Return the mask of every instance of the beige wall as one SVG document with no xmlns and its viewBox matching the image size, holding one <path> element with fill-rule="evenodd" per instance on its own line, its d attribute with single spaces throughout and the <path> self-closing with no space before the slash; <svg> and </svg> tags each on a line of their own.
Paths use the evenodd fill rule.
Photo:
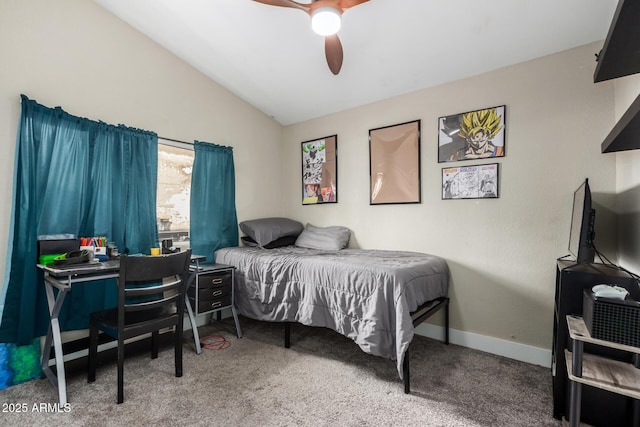
<svg viewBox="0 0 640 427">
<path fill-rule="evenodd" d="M 354 245 L 366 248 L 399 249 L 427 252 L 447 258 L 451 271 L 452 328 L 547 349 L 551 347 L 556 258 L 567 254 L 573 192 L 585 178 L 589 178 L 595 201 L 604 207 L 598 222 L 610 222 L 615 186 L 615 157 L 600 154 L 600 143 L 614 122 L 614 95 L 612 83 L 593 84 L 594 54 L 602 45 L 593 44 L 478 76 L 287 127 L 285 131 L 285 177 L 284 186 L 286 210 L 293 218 L 316 225 L 344 225 L 353 229 Z M 496 200 L 441 200 L 441 164 L 437 163 L 437 117 L 503 104 L 507 107 L 506 156 L 497 160 L 500 164 L 500 198 Z M 368 129 L 421 119 L 422 203 L 414 205 L 369 206 L 369 174 Z M 300 142 L 334 133 L 338 135 L 338 204 L 301 207 Z M 612 258 L 616 255 L 613 239 L 605 234 L 597 237 Z M 480 161 L 457 163 L 475 165 Z"/>
<path fill-rule="evenodd" d="M 616 183 L 617 193 L 616 207 L 619 220 L 620 264 L 635 273 L 640 273 L 640 151 L 633 150 L 607 155 L 616 157 L 617 169 Z M 640 73 L 615 80 L 615 116 L 616 120 L 620 119 L 630 105 L 640 94 Z M 640 136 L 638 136 L 638 145 L 640 148 Z"/>
<path fill-rule="evenodd" d="M 0 69 L 0 183 L 0 277 L 4 277 L 12 199 L 11 189 L 17 128 L 20 112 L 20 93 L 24 94 L 46 106 L 62 106 L 68 113 L 97 120 L 155 131 L 161 136 L 188 141 L 198 140 L 233 146 L 236 170 L 237 208 L 240 219 L 281 214 L 280 191 L 255 191 L 256 183 L 278 183 L 281 179 L 280 161 L 283 132 L 282 126 L 206 77 L 94 3 L 81 0 L 1 0 L 0 5 L 0 52 L 2 59 Z"/>
<path fill-rule="evenodd" d="M 3 0 L 0 4 L 0 51 L 4 60 L 0 72 L 0 164 L 3 185 L 0 189 L 0 242 L 8 242 L 11 211 L 11 187 L 20 92 L 47 106 L 60 105 L 71 114 L 156 131 L 161 136 L 186 140 L 203 140 L 235 147 L 238 219 L 283 215 L 318 225 L 344 224 L 353 230 L 352 246 L 422 251 L 446 257 L 451 269 L 452 328 L 548 349 L 551 345 L 555 259 L 566 254 L 573 191 L 585 177 L 589 177 L 596 202 L 603 206 L 597 221 L 607 223 L 616 186 L 616 155 L 601 155 L 600 143 L 614 123 L 614 83 L 593 84 L 594 55 L 602 44 L 586 46 L 453 83 L 421 91 L 284 128 L 233 95 L 93 3 L 79 0 Z M 441 201 L 441 164 L 437 163 L 437 118 L 442 116 L 504 103 L 507 108 L 507 155 L 500 161 L 500 199 Z M 368 129 L 419 119 L 422 126 L 422 204 L 415 205 L 369 206 L 369 178 Z M 301 206 L 300 142 L 338 133 L 338 204 L 319 206 Z M 606 235 L 597 237 L 609 254 L 616 257 L 615 246 Z M 7 245 L 0 244 L 0 278 L 4 274 Z"/>
</svg>

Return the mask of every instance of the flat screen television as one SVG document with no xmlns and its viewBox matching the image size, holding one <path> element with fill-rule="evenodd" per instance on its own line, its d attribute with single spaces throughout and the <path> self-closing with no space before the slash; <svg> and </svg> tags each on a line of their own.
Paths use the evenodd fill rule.
<svg viewBox="0 0 640 427">
<path fill-rule="evenodd" d="M 594 226 L 595 220 L 595 209 L 592 208 L 592 199 L 588 179 L 585 180 L 574 193 L 569 244 L 569 251 L 576 259 L 577 263 L 593 263 L 595 254 L 594 242 L 595 236 Z"/>
</svg>

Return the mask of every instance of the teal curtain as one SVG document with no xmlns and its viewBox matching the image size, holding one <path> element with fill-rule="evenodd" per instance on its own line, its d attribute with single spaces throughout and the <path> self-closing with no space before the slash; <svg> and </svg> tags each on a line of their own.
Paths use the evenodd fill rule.
<svg viewBox="0 0 640 427">
<path fill-rule="evenodd" d="M 238 246 L 238 227 L 235 203 L 235 174 L 232 148 L 204 142 L 194 141 L 194 161 L 192 175 L 190 203 L 190 244 L 193 254 L 207 256 L 207 262 L 212 262 L 215 250 L 225 247 Z"/>
<path fill-rule="evenodd" d="M 38 235 L 69 234 L 76 236 L 105 236 L 116 243 L 122 253 L 148 252 L 149 248 L 157 245 L 156 204 L 157 170 L 157 135 L 151 132 L 107 124 L 73 116 L 58 108 L 48 108 L 22 95 L 22 112 L 18 132 L 15 164 L 13 214 L 6 269 L 0 326 L 0 342 L 27 345 L 33 338 L 46 334 L 49 319 L 42 273 L 36 269 Z M 87 328 L 90 312 L 117 305 L 116 286 L 111 279 L 100 282 L 92 282 L 90 286 L 76 286 L 67 297 L 60 316 L 61 331 Z"/>
</svg>

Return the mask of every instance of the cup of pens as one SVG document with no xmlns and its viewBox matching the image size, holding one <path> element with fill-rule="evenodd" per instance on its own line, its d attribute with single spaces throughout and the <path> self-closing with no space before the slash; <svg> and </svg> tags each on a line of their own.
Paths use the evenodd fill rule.
<svg viewBox="0 0 640 427">
<path fill-rule="evenodd" d="M 107 241 L 106 237 L 80 237 L 81 242 L 80 249 L 85 249 L 91 251 L 93 254 L 92 259 L 102 262 L 108 260 L 107 249 Z"/>
</svg>

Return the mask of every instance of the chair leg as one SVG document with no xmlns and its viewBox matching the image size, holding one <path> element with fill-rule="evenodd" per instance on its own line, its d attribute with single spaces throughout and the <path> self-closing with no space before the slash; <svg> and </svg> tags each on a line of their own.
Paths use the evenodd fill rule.
<svg viewBox="0 0 640 427">
<path fill-rule="evenodd" d="M 89 383 L 94 382 L 96 377 L 97 361 L 97 356 L 98 334 L 99 332 L 95 325 L 91 324 L 90 329 L 89 346 L 88 359 L 87 382 Z"/>
<path fill-rule="evenodd" d="M 182 350 L 183 334 L 182 328 L 180 325 L 175 328 L 176 329 L 175 336 L 175 344 L 174 342 L 175 350 L 175 376 L 180 378 L 183 374 L 183 354 Z"/>
<path fill-rule="evenodd" d="M 117 358 L 118 356 L 117 365 L 118 365 L 117 370 L 118 394 L 117 403 L 119 404 L 123 403 L 124 399 L 123 375 L 124 365 L 124 341 L 120 336 L 118 339 L 118 345 Z"/>
<path fill-rule="evenodd" d="M 152 332 L 151 339 L 151 343 L 152 349 L 151 358 L 154 359 L 158 357 L 159 347 L 159 330 L 158 332 L 157 330 Z"/>
</svg>

